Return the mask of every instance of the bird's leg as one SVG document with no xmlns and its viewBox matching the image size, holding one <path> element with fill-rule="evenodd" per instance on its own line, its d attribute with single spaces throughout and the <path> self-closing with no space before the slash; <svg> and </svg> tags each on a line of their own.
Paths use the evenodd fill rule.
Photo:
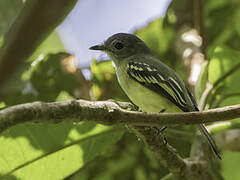
<svg viewBox="0 0 240 180">
<path fill-rule="evenodd" d="M 167 127 L 168 126 L 164 126 L 159 129 L 158 127 L 154 127 L 157 131 L 157 135 L 161 133 L 163 133 L 163 132 Z M 163 140 L 164 138 L 164 143 L 167 144 L 167 139 L 164 135 Z M 166 110 L 167 109 L 163 109 L 158 113 L 164 113 Z"/>
<path fill-rule="evenodd" d="M 167 130 L 167 126 L 163 126 L 160 130 L 159 128 L 159 133 L 162 133 L 166 128 Z"/>
<path fill-rule="evenodd" d="M 156 135 L 158 135 L 164 131 L 167 127 L 168 126 L 165 126 L 159 129 L 158 127 L 151 127 L 154 128 L 156 131 Z M 163 135 L 164 144 L 165 144 L 169 143 L 167 142 L 167 138 L 164 136 Z"/>
<path fill-rule="evenodd" d="M 164 135 L 163 138 L 163 140 L 165 145 L 167 145 L 168 144 L 167 139 Z"/>
<path fill-rule="evenodd" d="M 163 113 L 167 110 L 166 109 L 162 109 L 162 111 L 161 109 L 159 113 Z"/>
<path fill-rule="evenodd" d="M 159 133 L 162 133 L 167 127 L 168 126 L 164 126 L 159 129 Z M 162 109 L 162 111 L 161 109 L 159 113 L 163 113 L 167 110 L 166 109 Z"/>
</svg>

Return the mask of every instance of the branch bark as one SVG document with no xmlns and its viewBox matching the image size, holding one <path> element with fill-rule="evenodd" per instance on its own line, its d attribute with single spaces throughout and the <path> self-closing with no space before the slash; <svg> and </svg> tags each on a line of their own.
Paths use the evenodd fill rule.
<svg viewBox="0 0 240 180">
<path fill-rule="evenodd" d="M 132 104 L 124 102 L 100 101 L 72 100 L 73 101 L 51 102 L 53 103 L 36 102 L 17 105 L 4 109 L 0 111 L 0 132 L 1 132 L 14 125 L 26 122 L 39 123 L 57 123 L 65 121 L 77 122 L 86 121 L 94 121 L 98 123 L 107 125 L 126 124 L 138 126 L 153 126 L 174 125 L 195 124 L 230 120 L 236 118 L 240 117 L 240 105 L 236 105 L 199 112 L 177 113 L 148 113 L 133 111 L 134 107 Z"/>
<path fill-rule="evenodd" d="M 130 127 L 136 135 L 142 139 L 144 143 L 156 156 L 160 161 L 162 165 L 166 167 L 169 171 L 169 172 L 173 174 L 176 180 L 203 180 L 201 179 L 208 180 L 212 180 L 212 178 L 209 165 L 206 161 L 191 159 L 183 159 L 171 145 L 167 144 L 163 135 L 157 132 L 155 128 L 147 127 L 139 127 L 133 126 L 135 127 Z"/>
</svg>

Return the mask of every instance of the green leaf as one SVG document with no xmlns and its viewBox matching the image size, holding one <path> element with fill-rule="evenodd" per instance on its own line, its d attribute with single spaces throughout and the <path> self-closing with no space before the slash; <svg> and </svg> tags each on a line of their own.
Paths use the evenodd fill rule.
<svg viewBox="0 0 240 180">
<path fill-rule="evenodd" d="M 238 0 L 229 1 L 227 0 L 217 0 L 219 1 L 212 0 L 208 0 L 204 5 L 204 24 L 205 38 L 207 42 L 207 54 L 210 58 L 211 57 L 213 52 L 216 47 L 222 44 L 226 44 L 231 47 L 234 48 L 239 49 L 240 45 L 239 37 L 235 27 L 238 25 L 235 25 L 239 22 L 239 18 L 236 15 L 239 13 L 240 9 L 240 1 Z"/>
<path fill-rule="evenodd" d="M 239 152 L 223 152 L 222 169 L 222 174 L 224 178 L 224 179 L 229 180 L 239 180 L 240 174 L 239 168 L 240 154 Z"/>
<path fill-rule="evenodd" d="M 10 26 L 13 22 L 16 17 L 21 9 L 23 5 L 23 1 L 21 0 L 10 0 L 12 1 L 6 0 L 1 0 L 0 3 L 0 49 L 4 41 L 3 36 L 6 33 Z"/>
<path fill-rule="evenodd" d="M 114 146 L 114 149 L 110 151 L 104 156 L 95 159 L 91 162 L 84 168 L 79 171 L 72 176 L 67 179 L 70 180 L 90 180 L 88 179 L 97 180 L 127 180 L 138 179 L 139 172 L 139 168 L 141 168 L 142 173 L 147 174 L 144 179 L 147 180 L 158 180 L 160 179 L 168 173 L 168 170 L 160 164 L 154 153 L 145 146 L 143 144 L 141 141 L 137 141 L 137 137 L 134 134 L 126 133 L 124 135 L 118 143 L 117 146 Z"/>
<path fill-rule="evenodd" d="M 240 51 L 232 50 L 232 49 L 225 46 L 221 46 L 216 48 L 209 64 L 208 71 L 208 75 L 210 83 L 214 85 L 214 92 L 213 90 L 211 97 L 215 97 L 211 99 L 212 103 L 218 104 L 213 106 L 215 107 L 235 104 L 239 103 L 240 99 L 239 93 L 240 85 L 239 81 L 240 73 Z"/>
<path fill-rule="evenodd" d="M 213 84 L 217 82 L 223 75 L 227 73 L 233 68 L 240 63 L 240 51 L 233 50 L 225 46 L 220 46 L 215 49 L 213 56 L 210 61 L 208 70 L 209 80 L 211 84 Z M 230 87 L 230 91 L 238 90 L 239 89 L 235 89 L 240 86 L 237 80 L 239 77 L 239 75 L 240 71 L 238 70 L 232 74 L 223 81 L 224 85 Z"/>
<path fill-rule="evenodd" d="M 235 27 L 238 33 L 239 36 L 240 34 L 240 20 L 239 22 L 240 17 L 240 13 L 239 10 L 236 14 L 235 19 Z"/>
<path fill-rule="evenodd" d="M 210 0 L 204 3 L 207 3 L 205 4 L 205 8 L 204 10 L 206 14 L 207 12 L 207 14 L 216 9 L 221 8 L 222 8 L 228 4 L 228 0 L 220 0 L 216 1 L 214 0 Z"/>
<path fill-rule="evenodd" d="M 55 125 L 43 124 L 34 125 L 30 124 L 19 125 L 11 128 L 2 134 L 0 138 L 0 173 L 3 179 L 10 175 L 22 180 L 27 179 L 42 180 L 63 179 L 81 168 L 98 155 L 104 152 L 119 140 L 123 133 L 123 128 L 109 127 L 88 122 L 89 123 L 81 123 L 77 124 L 67 123 L 63 123 Z"/>
<path fill-rule="evenodd" d="M 0 3 L 0 36 L 6 33 L 10 26 L 11 25 L 18 14 L 23 6 L 23 1 L 21 0 L 1 0 Z"/>
<path fill-rule="evenodd" d="M 152 50 L 154 54 L 160 57 L 161 57 L 169 50 L 171 46 L 170 46 L 173 40 L 174 36 L 174 32 L 172 27 L 170 26 L 163 27 L 164 22 L 164 18 L 160 18 L 158 19 L 153 21 L 148 24 L 148 26 L 136 31 L 135 34 L 143 40 Z"/>
</svg>

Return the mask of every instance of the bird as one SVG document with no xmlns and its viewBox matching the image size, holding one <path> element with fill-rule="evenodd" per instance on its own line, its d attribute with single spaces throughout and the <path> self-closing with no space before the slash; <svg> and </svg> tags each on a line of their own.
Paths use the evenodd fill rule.
<svg viewBox="0 0 240 180">
<path fill-rule="evenodd" d="M 199 111 L 196 101 L 192 94 L 183 81 L 174 70 L 155 57 L 149 47 L 139 38 L 133 34 L 123 33 L 116 33 L 108 38 L 107 40 L 102 43 L 88 48 L 91 50 L 99 50 L 105 52 L 110 58 L 113 61 L 118 81 L 123 90 L 132 102 L 144 112 L 154 112 L 158 113 L 163 112 L 171 113 L 182 112 L 188 112 Z M 201 132 L 206 138 L 210 145 L 213 151 L 219 159 L 222 159 L 216 144 L 206 128 L 203 124 L 198 124 L 199 128 Z"/>
</svg>

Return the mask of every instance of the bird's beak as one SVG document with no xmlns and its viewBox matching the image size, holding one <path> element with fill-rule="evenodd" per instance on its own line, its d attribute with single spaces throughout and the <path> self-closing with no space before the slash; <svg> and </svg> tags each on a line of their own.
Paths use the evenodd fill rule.
<svg viewBox="0 0 240 180">
<path fill-rule="evenodd" d="M 96 45 L 89 48 L 91 50 L 99 50 L 103 51 L 107 49 L 105 48 L 104 44 L 99 44 L 101 45 Z"/>
</svg>

